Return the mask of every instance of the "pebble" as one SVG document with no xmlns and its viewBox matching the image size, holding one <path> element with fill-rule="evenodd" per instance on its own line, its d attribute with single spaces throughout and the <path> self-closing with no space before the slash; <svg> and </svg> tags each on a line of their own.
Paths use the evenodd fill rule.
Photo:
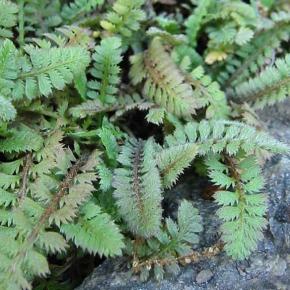
<svg viewBox="0 0 290 290">
<path fill-rule="evenodd" d="M 205 283 L 209 281 L 213 276 L 213 274 L 211 270 L 203 270 L 197 274 L 196 278 L 196 282 L 199 284 Z"/>
</svg>

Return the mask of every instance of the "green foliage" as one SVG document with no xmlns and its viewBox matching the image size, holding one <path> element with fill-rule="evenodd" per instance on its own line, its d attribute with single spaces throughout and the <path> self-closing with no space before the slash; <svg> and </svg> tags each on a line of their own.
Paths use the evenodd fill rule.
<svg viewBox="0 0 290 290">
<path fill-rule="evenodd" d="M 286 12 L 282 11 L 281 12 L 272 14 L 271 16 L 270 23 L 257 33 L 251 42 L 234 51 L 234 54 L 227 59 L 226 62 L 221 65 L 218 71 L 219 72 L 218 79 L 220 82 L 226 86 L 234 87 L 239 84 L 256 75 L 256 74 L 267 62 L 271 62 L 276 51 L 280 48 L 282 43 L 289 40 L 290 18 L 290 14 Z"/>
<path fill-rule="evenodd" d="M 91 253 L 98 253 L 99 255 L 112 256 L 121 254 L 121 250 L 124 246 L 122 240 L 123 238 L 118 228 L 111 219 L 109 215 L 105 213 L 102 213 L 100 207 L 93 202 L 89 202 L 81 209 L 81 213 L 77 223 L 73 224 L 66 224 L 62 225 L 61 230 L 65 235 L 67 239 L 73 240 L 76 245 Z"/>
<path fill-rule="evenodd" d="M 113 5 L 111 11 L 106 14 L 105 20 L 102 20 L 100 24 L 103 28 L 111 33 L 116 34 L 114 33 L 120 34 L 126 38 L 131 38 L 133 33 L 139 30 L 141 21 L 145 20 L 145 13 L 141 9 L 141 8 L 145 1 L 143 0 L 117 0 Z"/>
<path fill-rule="evenodd" d="M 197 42 L 197 38 L 199 30 L 200 30 L 203 23 L 204 19 L 207 15 L 208 11 L 208 9 L 212 1 L 213 0 L 206 0 L 204 1 L 199 1 L 198 6 L 194 9 L 193 14 L 189 16 L 185 23 L 187 36 L 188 36 L 188 40 L 191 46 L 196 46 Z"/>
<path fill-rule="evenodd" d="M 153 123 L 154 124 L 159 125 L 163 123 L 163 120 L 165 116 L 165 112 L 167 112 L 162 108 L 154 108 L 150 109 L 146 117 L 146 119 L 149 123 Z"/>
<path fill-rule="evenodd" d="M 199 123 L 195 123 L 191 122 L 180 128 L 177 128 L 173 134 L 166 136 L 166 147 L 189 144 L 197 144 L 199 148 L 199 155 L 205 155 L 213 153 L 215 154 L 225 152 L 230 155 L 236 155 L 240 149 L 248 153 L 254 153 L 260 150 L 265 150 L 276 153 L 287 153 L 289 150 L 288 146 L 276 140 L 265 132 L 259 132 L 254 128 L 239 122 L 227 121 L 203 121 Z"/>
<path fill-rule="evenodd" d="M 136 140 L 132 140 L 124 145 L 118 159 L 122 167 L 116 169 L 113 176 L 114 197 L 116 198 L 119 211 L 121 215 L 128 225 L 129 229 L 135 234 L 142 237 L 150 237 L 156 234 L 160 228 L 162 211 L 161 206 L 161 202 L 162 198 L 161 193 L 161 182 L 156 162 L 152 156 L 154 156 L 154 143 L 152 139 L 145 142 Z"/>
<path fill-rule="evenodd" d="M 99 177 L 100 179 L 100 189 L 105 192 L 107 192 L 112 186 L 113 174 L 111 170 L 104 164 L 99 164 L 97 168 Z"/>
<path fill-rule="evenodd" d="M 105 112 L 106 112 L 107 109 L 110 111 L 109 107 L 107 108 L 97 99 L 98 100 L 90 100 L 82 103 L 76 106 L 71 108 L 70 111 L 71 115 L 76 118 L 84 118 L 88 116 L 93 116 L 98 113 Z"/>
<path fill-rule="evenodd" d="M 63 252 L 69 247 L 63 236 L 55 230 L 59 228 L 68 240 L 72 239 L 76 245 L 90 252 L 108 256 L 120 254 L 120 250 L 123 246 L 122 237 L 117 227 L 107 214 L 103 213 L 91 198 L 94 187 L 92 183 L 96 178 L 94 171 L 97 160 L 95 153 L 77 160 L 70 149 L 66 148 L 60 143 L 62 136 L 60 132 L 54 132 L 46 139 L 45 146 L 38 148 L 37 154 L 26 155 L 24 162 L 2 164 L 1 171 L 8 177 L 5 184 L 1 183 L 1 227 L 0 231 L 1 241 L 1 289 L 31 289 L 30 281 L 32 276 L 44 276 L 49 273 L 49 267 L 45 254 Z M 16 150 L 11 151 L 23 152 L 32 147 L 31 140 L 35 139 L 35 136 L 29 136 L 30 138 L 22 140 L 27 143 Z M 3 247 L 8 241 L 11 247 Z M 107 239 L 102 236 L 105 230 Z M 79 210 L 81 215 L 76 217 Z"/>
<path fill-rule="evenodd" d="M 157 158 L 157 163 L 162 175 L 163 181 L 163 185 L 165 188 L 170 187 L 176 182 L 179 176 L 183 173 L 183 169 L 190 166 L 191 161 L 194 159 L 198 151 L 198 146 L 195 144 L 185 144 L 183 145 L 179 145 L 170 147 L 161 151 Z"/>
<path fill-rule="evenodd" d="M 99 99 L 103 103 L 113 103 L 115 100 L 114 96 L 115 96 L 118 90 L 118 85 L 120 81 L 119 75 L 120 71 L 119 65 L 122 59 L 121 54 L 121 42 L 119 38 L 115 37 L 110 37 L 103 40 L 100 45 L 95 48 L 95 52 L 92 57 L 94 61 L 94 67 L 91 71 L 92 76 L 96 79 L 88 83 L 89 88 L 93 91 L 88 91 L 88 96 L 93 99 Z"/>
<path fill-rule="evenodd" d="M 252 29 L 256 25 L 257 17 L 254 8 L 250 5 L 240 1 L 225 1 L 220 3 L 216 3 L 216 14 L 212 16 L 212 21 L 218 25 L 212 26 L 211 25 L 207 28 L 210 40 L 209 47 L 221 47 L 222 45 L 234 43 L 241 46 L 248 42 L 253 37 L 254 33 Z M 222 22 L 218 23 L 218 20 L 223 20 Z"/>
<path fill-rule="evenodd" d="M 15 128 L 11 129 L 9 133 L 10 133 L 4 140 L 0 140 L 0 152 L 5 153 L 9 153 L 14 152 L 18 153 L 22 152 L 26 152 L 37 151 L 42 147 L 43 143 L 43 138 L 36 132 L 30 128 L 22 124 L 19 128 Z"/>
<path fill-rule="evenodd" d="M 103 122 L 102 126 L 98 131 L 98 136 L 100 137 L 102 145 L 105 147 L 105 150 L 107 157 L 113 161 L 116 161 L 119 152 L 118 139 L 120 139 L 123 137 L 123 133 L 116 127 L 110 123 L 107 119 L 104 119 Z"/>
<path fill-rule="evenodd" d="M 177 274 L 179 271 L 179 267 L 177 257 L 189 254 L 191 253 L 191 246 L 197 244 L 199 239 L 197 234 L 202 231 L 201 218 L 196 208 L 189 202 L 185 200 L 182 200 L 177 212 L 177 223 L 170 218 L 166 218 L 164 228 L 155 238 L 148 240 L 146 247 L 145 245 L 146 256 L 150 257 L 146 265 L 142 265 L 142 261 L 136 266 L 140 267 L 142 281 L 143 280 L 148 280 L 151 268 L 157 280 L 161 280 L 166 272 Z M 140 251 L 139 255 L 142 259 L 142 253 L 145 249 L 136 249 Z M 168 263 L 161 263 L 164 261 L 168 261 Z"/>
<path fill-rule="evenodd" d="M 23 1 L 24 5 L 24 13 L 25 31 L 35 31 L 36 35 L 43 37 L 43 33 L 48 32 L 62 24 L 63 20 L 60 14 L 61 8 L 61 4 L 59 0 L 30 0 L 28 1 Z"/>
<path fill-rule="evenodd" d="M 227 104 L 226 97 L 224 93 L 220 88 L 219 84 L 215 81 L 213 82 L 209 76 L 205 74 L 204 70 L 202 66 L 198 66 L 198 67 L 194 69 L 188 77 L 190 82 L 194 87 L 194 95 L 199 101 L 201 107 L 206 109 L 206 119 L 227 119 L 229 112 L 229 108 Z"/>
<path fill-rule="evenodd" d="M 81 16 L 86 13 L 88 13 L 94 10 L 98 5 L 102 5 L 104 2 L 104 0 L 74 0 L 76 1 L 64 5 L 62 10 L 61 15 L 65 20 L 70 22 Z"/>
<path fill-rule="evenodd" d="M 152 100 L 157 104 L 164 108 L 169 112 L 176 114 L 178 116 L 187 116 L 195 112 L 198 105 L 192 96 L 193 92 L 192 87 L 186 82 L 185 77 L 174 63 L 166 51 L 159 38 L 154 38 L 151 43 L 149 49 L 145 53 L 136 55 L 131 58 L 132 66 L 130 73 L 133 84 L 137 84 L 146 79 L 143 90 L 143 96 Z M 166 73 L 170 70 L 170 74 Z"/>
<path fill-rule="evenodd" d="M 140 97 L 140 95 L 135 92 L 132 96 L 130 95 L 119 96 L 115 103 L 110 105 L 106 104 L 104 106 L 99 99 L 86 101 L 76 106 L 71 108 L 70 112 L 73 117 L 82 119 L 87 117 L 96 115 L 97 113 L 108 112 L 114 112 L 114 114 L 111 118 L 112 122 L 121 117 L 128 112 L 132 111 L 136 109 L 142 111 L 147 110 L 155 106 L 154 103 L 149 102 Z M 162 111 L 159 111 L 162 116 L 159 118 L 155 114 L 155 120 L 160 120 L 163 116 Z M 150 117 L 151 116 L 147 117 L 149 122 Z M 153 123 L 156 123 L 153 119 L 152 120 Z"/>
<path fill-rule="evenodd" d="M 0 95 L 0 120 L 3 121 L 10 121 L 14 119 L 16 115 L 16 111 L 10 100 L 9 100 L 5 98 Z"/>
<path fill-rule="evenodd" d="M 207 107 L 206 118 L 226 118 L 229 110 L 226 101 L 225 94 L 221 91 L 217 82 L 213 82 L 210 77 L 205 74 L 204 70 L 201 66 L 196 68 L 191 72 L 184 71 L 176 65 L 166 51 L 160 39 L 154 38 L 147 52 L 133 56 L 131 59 L 133 65 L 130 73 L 133 83 L 137 84 L 145 80 L 143 91 L 143 95 L 156 103 L 169 112 L 179 116 L 188 116 L 195 113 L 196 109 Z M 158 124 L 160 121 L 154 121 Z M 169 70 L 171 73 L 167 74 Z"/>
<path fill-rule="evenodd" d="M 205 30 L 209 39 L 207 46 L 205 61 L 209 64 L 224 60 L 230 52 L 231 52 L 236 48 L 244 45 L 253 39 L 255 26 L 257 26 L 258 20 L 257 13 L 253 7 L 243 1 L 233 1 L 229 0 L 223 1 L 217 1 L 208 0 L 204 1 L 199 1 L 192 14 L 187 18 L 185 23 L 188 40 L 190 46 L 195 47 L 198 40 L 198 34 L 201 30 Z"/>
<path fill-rule="evenodd" d="M 17 15 L 18 9 L 17 5 L 8 0 L 1 0 L 0 3 L 0 44 L 1 42 L 1 38 L 12 38 L 13 36 L 12 28 L 16 26 L 17 22 Z"/>
<path fill-rule="evenodd" d="M 220 187 L 224 191 L 218 191 L 215 195 L 216 202 L 222 207 L 216 213 L 223 222 L 221 228 L 222 234 L 222 238 L 225 243 L 225 250 L 231 256 L 236 259 L 243 259 L 249 256 L 253 250 L 257 247 L 257 242 L 263 238 L 262 232 L 267 223 L 265 218 L 267 206 L 266 197 L 259 192 L 263 189 L 264 182 L 254 156 L 251 155 L 237 160 L 226 159 L 222 163 L 217 156 L 210 156 L 206 162 L 209 169 L 209 174 L 212 182 Z M 233 190 L 228 189 L 233 187 Z"/>
<path fill-rule="evenodd" d="M 28 53 L 31 63 L 28 61 L 25 65 L 25 70 L 18 75 L 14 93 L 13 91 L 13 98 L 18 99 L 24 96 L 30 99 L 32 99 L 38 96 L 47 96 L 52 93 L 52 89 L 63 90 L 66 85 L 71 83 L 76 78 L 84 71 L 89 62 L 89 54 L 80 47 L 70 47 L 66 48 L 52 48 L 47 51 L 46 49 L 39 49 L 35 48 L 29 49 Z"/>
<path fill-rule="evenodd" d="M 0 93 L 4 96 L 9 96 L 10 92 L 14 85 L 14 81 L 17 77 L 16 56 L 17 52 L 12 42 L 8 40 L 6 40 L 1 44 L 0 49 Z"/>
<path fill-rule="evenodd" d="M 267 202 L 262 192 L 264 182 L 259 162 L 274 153 L 289 154 L 289 147 L 278 141 L 262 130 L 255 109 L 281 101 L 289 95 L 289 15 L 290 7 L 287 1 L 233 1 L 168 1 L 120 0 L 113 1 L 93 0 L 30 0 L 16 1 L 0 0 L 0 265 L 0 289 L 10 290 L 56 288 L 66 285 L 72 290 L 79 281 L 79 277 L 67 277 L 82 256 L 88 263 L 94 254 L 106 257 L 126 255 L 134 273 L 140 273 L 142 281 L 148 279 L 152 273 L 159 281 L 165 272 L 178 273 L 179 266 L 216 253 L 213 246 L 200 252 L 198 240 L 202 227 L 201 217 L 191 200 L 181 202 L 176 215 L 169 212 L 167 190 L 176 185 L 185 170 L 193 176 L 201 174 L 207 177 L 219 188 L 214 197 L 220 207 L 216 214 L 222 221 L 221 232 L 227 254 L 235 259 L 243 259 L 249 256 L 262 238 L 262 232 L 266 225 Z"/>
<path fill-rule="evenodd" d="M 235 92 L 237 97 L 242 100 L 253 104 L 254 108 L 261 108 L 266 105 L 270 105 L 283 100 L 289 95 L 290 91 L 290 55 L 288 54 L 282 59 L 277 59 L 274 65 L 265 69 L 259 76 L 237 86 Z"/>
<path fill-rule="evenodd" d="M 46 49 L 41 49 L 34 47 L 27 47 L 27 53 L 29 57 L 17 58 L 17 51 L 10 40 L 6 40 L 0 50 L 1 80 L 1 86 L 0 88 L 3 94 L 13 99 L 18 100 L 24 98 L 32 99 L 41 96 L 48 96 L 52 93 L 52 89 L 63 90 L 66 85 L 69 84 L 76 79 L 82 74 L 89 63 L 89 55 L 83 48 L 79 47 L 54 48 Z"/>
</svg>

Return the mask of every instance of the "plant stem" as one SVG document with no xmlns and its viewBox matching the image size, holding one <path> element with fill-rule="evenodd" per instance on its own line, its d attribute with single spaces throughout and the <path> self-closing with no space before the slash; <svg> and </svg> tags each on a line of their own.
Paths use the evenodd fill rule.
<svg viewBox="0 0 290 290">
<path fill-rule="evenodd" d="M 27 189 L 27 185 L 29 177 L 29 172 L 33 163 L 32 159 L 32 155 L 30 152 L 25 158 L 23 171 L 22 171 L 21 175 L 22 179 L 20 189 L 18 193 L 18 196 L 20 199 L 21 200 L 25 197 Z"/>
<path fill-rule="evenodd" d="M 139 273 L 143 267 L 151 268 L 154 265 L 158 265 L 162 266 L 169 265 L 175 263 L 187 264 L 197 262 L 203 259 L 210 258 L 219 254 L 222 250 L 224 246 L 223 243 L 219 242 L 214 245 L 208 248 L 206 248 L 201 252 L 193 251 L 190 254 L 174 258 L 169 258 L 159 259 L 155 257 L 152 257 L 154 258 L 143 261 L 138 262 L 140 263 L 135 263 L 135 265 L 133 265 L 133 272 L 135 273 Z"/>
<path fill-rule="evenodd" d="M 29 235 L 26 240 L 23 246 L 14 258 L 11 264 L 11 269 L 10 274 L 15 273 L 16 265 L 18 265 L 26 254 L 29 249 L 33 247 L 42 228 L 44 227 L 51 216 L 57 209 L 59 203 L 61 199 L 68 191 L 78 173 L 79 169 L 85 164 L 87 158 L 81 158 L 72 166 L 66 175 L 63 181 L 60 183 L 58 191 L 48 204 L 47 208 L 43 212 L 34 228 Z"/>
</svg>

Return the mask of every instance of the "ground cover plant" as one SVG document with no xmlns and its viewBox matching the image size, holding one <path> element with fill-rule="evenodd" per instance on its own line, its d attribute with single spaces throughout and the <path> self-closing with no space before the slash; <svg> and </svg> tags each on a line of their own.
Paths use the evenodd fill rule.
<svg viewBox="0 0 290 290">
<path fill-rule="evenodd" d="M 289 148 L 266 133 L 259 122 L 255 110 L 271 105 L 288 97 L 290 89 L 290 56 L 289 52 L 290 6 L 288 1 L 194 0 L 183 1 L 167 0 L 76 0 L 72 1 L 52 0 L 0 0 L 0 273 L 0 289 L 10 290 L 29 289 L 72 289 L 76 283 L 68 277 L 75 265 L 94 256 L 105 257 L 125 256 L 133 271 L 145 280 L 152 276 L 161 280 L 165 272 L 178 272 L 180 264 L 194 262 L 203 254 L 209 256 L 223 249 L 231 259 L 245 259 L 255 250 L 266 226 L 267 199 L 261 167 L 270 154 L 289 153 Z M 165 216 L 162 203 L 167 190 L 175 186 L 185 169 L 193 176 L 204 175 L 215 185 L 214 200 L 218 205 L 217 217 L 222 221 L 219 244 L 199 252 L 191 250 L 197 245 L 202 226 L 202 219 L 192 200 L 181 200 L 176 216 Z"/>
</svg>

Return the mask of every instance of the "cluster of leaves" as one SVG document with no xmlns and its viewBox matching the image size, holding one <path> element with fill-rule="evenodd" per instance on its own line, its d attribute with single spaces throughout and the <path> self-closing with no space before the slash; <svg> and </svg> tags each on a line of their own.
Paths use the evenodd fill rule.
<svg viewBox="0 0 290 290">
<path fill-rule="evenodd" d="M 228 255 L 235 259 L 245 259 L 255 249 L 266 225 L 267 198 L 263 193 L 263 180 L 259 163 L 260 157 L 270 153 L 288 153 L 289 148 L 256 127 L 255 109 L 273 104 L 286 98 L 290 91 L 290 59 L 289 55 L 290 7 L 285 1 L 250 1 L 231 0 L 180 1 L 174 5 L 169 1 L 121 0 L 112 1 L 94 0 L 55 1 L 41 0 L 0 0 L 0 261 L 0 288 L 10 290 L 31 289 L 35 277 L 47 277 L 50 271 L 49 261 L 51 257 L 62 259 L 74 251 L 80 256 L 86 252 L 108 257 L 124 254 L 131 259 L 133 272 L 140 272 L 143 280 L 148 279 L 152 271 L 157 279 L 162 279 L 165 271 L 176 273 L 179 269 L 179 262 L 190 259 L 193 247 L 198 245 L 198 235 L 202 230 L 202 219 L 191 200 L 180 201 L 176 220 L 163 211 L 162 204 L 165 191 L 174 186 L 186 168 L 190 168 L 191 174 L 204 174 L 219 188 L 214 197 L 219 208 L 216 214 L 222 220 L 221 239 Z"/>
</svg>

